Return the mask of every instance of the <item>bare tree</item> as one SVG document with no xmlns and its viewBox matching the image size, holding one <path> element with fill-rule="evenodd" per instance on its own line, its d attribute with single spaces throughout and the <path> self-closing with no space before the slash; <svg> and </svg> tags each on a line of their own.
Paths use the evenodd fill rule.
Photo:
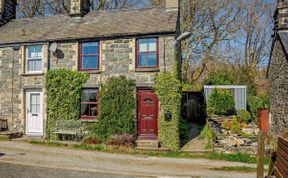
<svg viewBox="0 0 288 178">
<path fill-rule="evenodd" d="M 182 31 L 190 31 L 192 34 L 192 36 L 187 42 L 183 44 L 183 48 L 185 56 L 183 67 L 183 79 L 187 81 L 192 82 L 198 79 L 202 74 L 205 71 L 207 63 L 214 57 L 213 51 L 216 46 L 221 43 L 227 42 L 228 44 L 230 34 L 235 32 L 238 30 L 237 23 L 240 14 L 240 10 L 237 5 L 239 4 L 237 0 L 229 1 L 231 0 L 209 0 L 205 1 L 201 0 L 184 0 L 182 6 Z M 191 68 L 192 64 L 197 65 L 197 68 Z"/>
<path fill-rule="evenodd" d="M 18 8 L 18 17 L 26 17 L 43 16 L 50 15 L 65 14 L 69 13 L 70 9 L 70 0 L 18 0 L 19 7 Z M 90 0 L 91 4 L 91 9 L 94 10 L 106 10 L 106 11 L 126 8 L 143 7 L 150 5 L 160 5 L 163 0 Z"/>
<path fill-rule="evenodd" d="M 242 48 L 243 56 L 242 60 L 245 67 L 248 72 L 249 70 L 252 77 L 256 75 L 256 70 L 258 65 L 262 65 L 266 60 L 267 62 L 269 54 L 271 42 L 271 37 L 273 25 L 272 12 L 274 5 L 273 3 L 260 0 L 255 0 L 251 1 L 245 1 L 244 3 L 240 4 L 241 8 L 241 13 L 242 19 L 240 27 L 240 31 L 239 36 L 237 40 L 237 44 Z"/>
<path fill-rule="evenodd" d="M 41 0 L 18 0 L 18 17 L 28 17 L 41 16 L 45 15 L 44 9 L 42 5 Z"/>
</svg>

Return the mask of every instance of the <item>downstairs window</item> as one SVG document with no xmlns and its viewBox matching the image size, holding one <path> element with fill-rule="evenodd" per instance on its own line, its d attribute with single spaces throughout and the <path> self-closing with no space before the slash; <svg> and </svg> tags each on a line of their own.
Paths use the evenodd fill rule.
<svg viewBox="0 0 288 178">
<path fill-rule="evenodd" d="M 81 120 L 93 120 L 97 119 L 99 113 L 98 110 L 98 89 L 94 88 L 91 88 L 87 89 L 87 88 L 82 90 L 81 99 Z"/>
</svg>

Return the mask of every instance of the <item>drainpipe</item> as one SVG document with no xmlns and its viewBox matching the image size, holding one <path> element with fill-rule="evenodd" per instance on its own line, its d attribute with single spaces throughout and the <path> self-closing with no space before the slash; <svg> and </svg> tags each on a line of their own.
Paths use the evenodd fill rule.
<svg viewBox="0 0 288 178">
<path fill-rule="evenodd" d="M 17 52 L 20 48 L 20 46 L 14 46 L 10 48 L 12 50 L 13 54 L 12 61 L 11 76 L 11 113 L 12 123 L 15 130 L 17 127 L 16 123 L 14 119 L 14 98 L 13 100 L 14 96 L 14 75 L 15 59 L 16 55 L 15 54 L 15 50 L 17 50 Z"/>
</svg>

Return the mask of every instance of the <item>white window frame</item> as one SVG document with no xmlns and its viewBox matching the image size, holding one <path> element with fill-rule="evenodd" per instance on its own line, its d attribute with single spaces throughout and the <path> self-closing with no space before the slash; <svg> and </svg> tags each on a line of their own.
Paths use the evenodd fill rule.
<svg viewBox="0 0 288 178">
<path fill-rule="evenodd" d="M 36 45 L 32 45 L 26 46 L 26 51 L 25 49 L 26 55 L 25 54 L 26 58 L 25 63 L 26 63 L 25 68 L 26 73 L 30 74 L 41 73 L 42 73 L 42 69 L 43 53 L 43 45 L 40 44 Z M 41 47 L 41 65 L 41 69 L 38 71 L 29 71 L 28 68 L 29 68 L 28 64 L 29 60 L 39 60 L 40 58 L 40 57 L 33 57 L 29 58 L 29 47 L 34 47 L 32 46 L 37 46 Z"/>
</svg>

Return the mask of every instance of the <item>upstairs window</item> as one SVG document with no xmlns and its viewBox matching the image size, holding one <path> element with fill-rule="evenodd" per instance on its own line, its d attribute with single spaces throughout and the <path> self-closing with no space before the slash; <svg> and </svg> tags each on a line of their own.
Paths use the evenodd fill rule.
<svg viewBox="0 0 288 178">
<path fill-rule="evenodd" d="M 156 38 L 148 38 L 146 39 L 138 39 L 137 42 L 137 60 L 136 62 L 137 68 L 155 68 L 159 66 L 158 57 L 158 39 Z"/>
<path fill-rule="evenodd" d="M 37 73 L 42 72 L 42 46 L 40 45 L 36 45 L 38 46 L 27 46 L 26 51 L 26 60 L 27 58 L 26 65 L 26 72 L 29 73 Z"/>
<path fill-rule="evenodd" d="M 80 46 L 79 66 L 79 70 L 84 70 L 82 71 L 89 70 L 98 70 L 99 68 L 99 43 L 97 42 L 82 42 Z"/>
<path fill-rule="evenodd" d="M 98 99 L 97 101 L 98 95 L 98 89 L 92 88 L 90 89 L 84 89 L 82 90 L 81 99 L 81 119 L 84 120 L 92 120 L 97 118 L 98 114 Z"/>
</svg>

